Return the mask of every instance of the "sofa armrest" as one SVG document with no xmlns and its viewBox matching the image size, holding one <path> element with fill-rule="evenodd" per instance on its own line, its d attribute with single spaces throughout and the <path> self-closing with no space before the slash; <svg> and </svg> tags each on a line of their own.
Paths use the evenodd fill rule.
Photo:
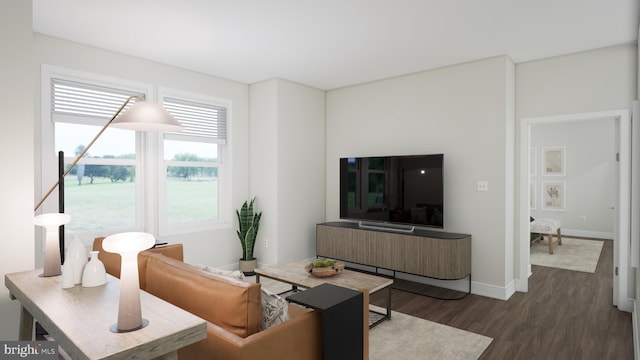
<svg viewBox="0 0 640 360">
<path fill-rule="evenodd" d="M 321 341 L 320 316 L 318 312 L 306 309 L 293 309 L 291 304 L 290 309 L 294 315 L 290 320 L 244 338 L 238 336 L 212 323 L 207 322 L 207 338 L 201 341 L 179 350 L 179 359 L 220 359 L 241 360 L 258 359 L 267 360 L 271 359 L 278 360 L 293 358 L 304 360 L 316 360 L 322 358 Z"/>
<path fill-rule="evenodd" d="M 142 254 L 146 252 L 155 253 L 160 253 L 171 258 L 181 261 L 183 261 L 183 244 L 173 244 L 156 247 L 141 252 L 138 257 L 138 262 L 140 278 L 140 288 L 145 290 L 146 286 L 145 281 L 146 277 L 142 276 L 146 265 L 146 259 Z M 95 251 L 99 251 L 98 258 L 104 264 L 106 272 L 115 277 L 120 278 L 121 257 L 120 254 L 106 252 L 103 248 L 102 243 L 105 237 L 98 237 L 94 239 L 92 249 Z"/>
</svg>

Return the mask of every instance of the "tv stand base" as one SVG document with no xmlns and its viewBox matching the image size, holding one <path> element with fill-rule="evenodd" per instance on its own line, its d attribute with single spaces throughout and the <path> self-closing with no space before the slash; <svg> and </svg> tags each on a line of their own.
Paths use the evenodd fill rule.
<svg viewBox="0 0 640 360">
<path fill-rule="evenodd" d="M 435 285 L 424 284 L 420 283 L 421 287 L 436 287 L 439 289 L 436 291 L 431 291 L 431 292 L 412 289 L 416 287 L 403 286 L 402 282 L 398 282 L 396 276 L 396 271 L 393 271 L 394 284 L 392 285 L 392 289 L 419 295 L 433 298 L 441 300 L 459 300 L 464 299 L 467 295 L 471 294 L 471 274 L 467 275 L 468 281 L 468 287 L 466 291 L 462 291 L 446 288 L 446 290 L 440 290 L 441 288 Z M 444 292 L 448 293 L 457 294 L 454 296 L 446 296 L 433 294 L 436 292 Z M 401 279 L 407 281 L 412 282 L 411 280 Z M 449 281 L 454 281 L 452 280 L 446 280 Z M 377 274 L 377 268 L 376 271 Z"/>
</svg>

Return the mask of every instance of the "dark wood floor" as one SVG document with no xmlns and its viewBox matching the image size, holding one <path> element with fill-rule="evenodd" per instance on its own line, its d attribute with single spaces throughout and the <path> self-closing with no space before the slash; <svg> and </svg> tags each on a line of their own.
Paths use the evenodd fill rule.
<svg viewBox="0 0 640 360">
<path fill-rule="evenodd" d="M 487 336 L 494 339 L 480 359 L 633 359 L 632 321 L 631 314 L 617 310 L 612 304 L 612 277 L 613 241 L 605 241 L 595 274 L 537 266 L 533 266 L 533 274 L 529 279 L 529 293 L 516 292 L 507 302 L 471 294 L 461 300 L 441 300 L 392 289 L 392 309 L 397 311 Z M 385 300 L 383 294 L 372 294 L 372 303 L 383 307 Z M 411 286 L 418 291 L 426 290 L 424 286 L 412 283 L 402 285 Z"/>
</svg>

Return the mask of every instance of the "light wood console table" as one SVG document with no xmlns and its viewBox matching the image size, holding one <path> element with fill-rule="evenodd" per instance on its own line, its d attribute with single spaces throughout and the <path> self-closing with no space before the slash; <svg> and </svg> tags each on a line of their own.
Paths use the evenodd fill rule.
<svg viewBox="0 0 640 360">
<path fill-rule="evenodd" d="M 416 230 L 410 233 L 381 229 L 361 228 L 358 223 L 348 222 L 329 222 L 316 225 L 316 255 L 320 257 L 327 257 L 363 265 L 442 280 L 457 280 L 469 278 L 469 293 L 471 280 L 471 235 L 425 230 Z"/>
<path fill-rule="evenodd" d="M 73 359 L 176 359 L 178 349 L 206 338 L 206 321 L 148 293 L 141 291 L 142 317 L 149 320 L 149 325 L 139 330 L 126 333 L 112 333 L 109 327 L 117 321 L 119 294 L 119 280 L 107 274 L 107 284 L 99 287 L 84 288 L 78 285 L 70 289 L 61 289 L 61 276 L 49 277 L 41 277 L 42 269 L 5 275 L 5 285 L 9 290 L 12 298 L 19 300 L 22 306 L 19 341 L 32 341 L 34 317 Z"/>
</svg>

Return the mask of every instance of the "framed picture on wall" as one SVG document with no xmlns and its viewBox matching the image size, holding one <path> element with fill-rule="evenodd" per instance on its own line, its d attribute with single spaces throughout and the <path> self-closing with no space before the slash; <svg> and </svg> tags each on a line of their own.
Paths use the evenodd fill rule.
<svg viewBox="0 0 640 360">
<path fill-rule="evenodd" d="M 541 206 L 542 210 L 561 211 L 565 211 L 566 191 L 565 186 L 565 182 L 561 181 L 546 181 L 542 183 L 542 201 Z"/>
<path fill-rule="evenodd" d="M 533 147 L 529 149 L 529 175 L 533 177 L 537 175 L 537 148 Z"/>
<path fill-rule="evenodd" d="M 530 206 L 530 210 L 535 210 L 536 208 L 536 181 L 530 181 L 529 183 L 530 189 L 529 193 Z"/>
<path fill-rule="evenodd" d="M 556 146 L 552 147 L 542 147 L 542 175 L 547 176 L 564 176 L 566 172 L 566 148 L 563 146 Z"/>
</svg>

